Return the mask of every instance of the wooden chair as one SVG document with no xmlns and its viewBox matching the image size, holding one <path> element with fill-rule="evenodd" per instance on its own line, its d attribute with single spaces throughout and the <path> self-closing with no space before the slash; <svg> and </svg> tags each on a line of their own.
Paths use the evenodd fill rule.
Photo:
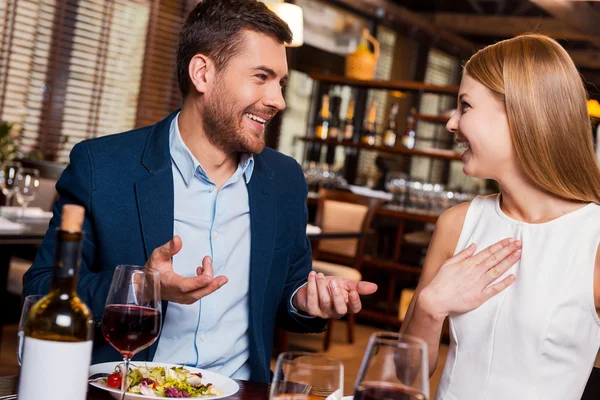
<svg viewBox="0 0 600 400">
<path fill-rule="evenodd" d="M 323 233 L 348 232 L 361 232 L 362 236 L 358 239 L 331 239 L 319 241 L 313 248 L 313 270 L 322 273 L 327 276 L 336 276 L 360 282 L 362 276 L 360 272 L 363 261 L 367 236 L 377 207 L 381 204 L 382 200 L 358 195 L 348 192 L 325 189 L 320 189 L 315 221 L 316 225 L 320 227 Z M 348 317 L 348 343 L 354 343 L 354 335 L 355 315 L 351 313 Z M 328 350 L 331 340 L 333 321 L 330 319 L 324 342 L 324 350 Z"/>
</svg>

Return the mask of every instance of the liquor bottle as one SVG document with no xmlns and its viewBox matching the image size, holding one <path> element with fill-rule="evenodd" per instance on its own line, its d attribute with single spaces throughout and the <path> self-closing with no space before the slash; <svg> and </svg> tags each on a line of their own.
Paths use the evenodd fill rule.
<svg viewBox="0 0 600 400">
<path fill-rule="evenodd" d="M 315 138 L 326 140 L 329 136 L 330 114 L 329 106 L 330 108 L 329 99 L 329 95 L 324 94 L 322 98 L 321 111 L 315 125 Z"/>
<path fill-rule="evenodd" d="M 384 133 L 383 144 L 388 147 L 394 147 L 396 143 L 397 134 L 397 130 L 396 121 L 398 111 L 399 103 L 394 103 L 391 110 L 390 115 L 387 126 Z"/>
<path fill-rule="evenodd" d="M 414 115 L 416 112 L 415 108 L 412 108 L 410 113 L 407 119 L 407 124 L 405 132 L 402 138 L 402 145 L 408 149 L 412 149 L 415 147 L 416 135 L 414 124 L 415 118 L 414 120 Z"/>
<path fill-rule="evenodd" d="M 81 252 L 84 234 L 82 227 L 85 212 L 82 206 L 66 204 L 63 208 L 60 228 L 56 229 L 56 243 L 53 270 L 52 285 L 49 293 L 33 306 L 27 316 L 24 327 L 24 339 L 23 358 L 18 391 L 20 400 L 31 400 L 35 399 L 54 400 L 62 399 L 85 400 L 88 383 L 88 372 L 91 359 L 93 332 L 93 322 L 91 314 L 87 307 L 76 294 L 77 281 L 81 259 Z"/>
<path fill-rule="evenodd" d="M 354 100 L 350 98 L 348 105 L 346 116 L 344 123 L 342 140 L 345 142 L 351 142 L 353 139 L 355 125 L 354 116 Z"/>
<path fill-rule="evenodd" d="M 331 99 L 332 108 L 331 112 L 329 128 L 329 138 L 337 140 L 340 134 L 340 120 L 339 116 L 341 101 L 341 97 L 337 96 L 333 96 Z M 327 145 L 326 161 L 325 161 L 327 165 L 332 166 L 335 160 L 335 156 L 336 146 L 331 144 Z"/>
<path fill-rule="evenodd" d="M 364 125 L 362 140 L 363 144 L 373 145 L 375 144 L 376 136 L 376 127 L 375 123 L 376 119 L 376 107 L 374 99 L 370 104 L 368 117 Z"/>
</svg>

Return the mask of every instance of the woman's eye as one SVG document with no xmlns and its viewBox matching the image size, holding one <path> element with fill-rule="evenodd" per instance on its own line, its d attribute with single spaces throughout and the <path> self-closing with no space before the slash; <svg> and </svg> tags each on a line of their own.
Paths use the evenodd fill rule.
<svg viewBox="0 0 600 400">
<path fill-rule="evenodd" d="M 470 105 L 466 102 L 462 101 L 461 104 L 461 106 L 463 110 L 467 108 L 470 108 Z"/>
</svg>

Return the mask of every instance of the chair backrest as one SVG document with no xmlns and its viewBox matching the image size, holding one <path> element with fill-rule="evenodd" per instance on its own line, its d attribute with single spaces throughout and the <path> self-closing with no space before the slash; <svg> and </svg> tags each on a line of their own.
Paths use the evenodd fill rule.
<svg viewBox="0 0 600 400">
<path fill-rule="evenodd" d="M 362 233 L 361 239 L 338 239 L 322 240 L 318 242 L 317 247 L 314 251 L 317 258 L 326 258 L 353 265 L 358 269 L 362 263 L 366 241 L 366 236 L 369 230 L 377 207 L 381 204 L 382 200 L 358 195 L 349 192 L 327 189 L 320 189 L 318 204 L 315 220 L 316 224 L 321 228 L 323 233 L 348 232 L 358 232 Z"/>
</svg>

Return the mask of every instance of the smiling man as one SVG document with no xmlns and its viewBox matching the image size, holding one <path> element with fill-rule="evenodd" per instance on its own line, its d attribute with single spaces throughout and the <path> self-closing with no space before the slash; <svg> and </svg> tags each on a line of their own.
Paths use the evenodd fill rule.
<svg viewBox="0 0 600 400">
<path fill-rule="evenodd" d="M 311 272 L 311 250 L 306 235 L 306 184 L 300 166 L 292 159 L 265 147 L 265 126 L 276 113 L 286 108 L 282 93 L 288 74 L 285 46 L 292 38 L 289 27 L 263 4 L 254 0 L 204 0 L 191 12 L 181 32 L 177 56 L 178 79 L 183 99 L 182 108 L 157 124 L 121 134 L 85 141 L 74 147 L 69 164 L 56 186 L 60 195 L 48 233 L 34 263 L 24 278 L 24 294 L 47 293 L 51 283 L 54 233 L 64 203 L 77 203 L 86 208 L 84 245 L 78 293 L 100 321 L 115 265 L 136 264 L 160 272 L 163 324 L 160 339 L 133 359 L 195 365 L 240 379 L 268 382 L 270 357 L 276 320 L 284 329 L 301 332 L 322 332 L 328 319 L 360 311 L 360 295 L 374 293 L 375 284 L 318 276 Z M 92 362 L 116 361 L 122 358 L 97 332 Z"/>
</svg>

